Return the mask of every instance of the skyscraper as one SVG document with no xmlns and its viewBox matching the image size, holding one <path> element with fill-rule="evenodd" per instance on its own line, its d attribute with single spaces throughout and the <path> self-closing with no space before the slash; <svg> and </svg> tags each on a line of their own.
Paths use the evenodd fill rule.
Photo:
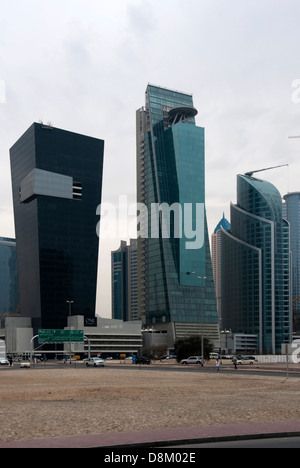
<svg viewBox="0 0 300 468">
<path fill-rule="evenodd" d="M 259 339 L 259 353 L 281 353 L 281 344 L 291 342 L 290 259 L 289 224 L 283 219 L 281 195 L 271 183 L 245 175 L 238 175 L 237 180 L 237 205 L 231 205 L 231 232 L 222 229 L 222 324 L 224 328 L 231 329 L 233 333 L 256 334 Z"/>
<path fill-rule="evenodd" d="M 285 203 L 284 206 L 284 216 L 290 224 L 291 254 L 292 252 L 292 292 L 293 306 L 295 331 L 300 332 L 300 192 L 296 192 L 294 193 L 290 193 L 284 196 Z"/>
<path fill-rule="evenodd" d="M 216 291 L 217 302 L 217 306 L 219 317 L 221 321 L 221 327 L 222 329 L 221 310 L 221 286 L 222 282 L 221 271 L 221 254 L 222 250 L 221 235 L 221 228 L 225 229 L 226 231 L 230 231 L 230 224 L 223 213 L 223 217 L 220 221 L 216 227 L 214 232 L 211 237 L 212 243 L 211 241 L 212 255 L 212 264 L 215 283 Z"/>
<path fill-rule="evenodd" d="M 34 123 L 10 150 L 13 195 L 21 308 L 22 316 L 33 318 L 33 328 L 62 328 L 66 326 L 69 306 L 65 301 L 72 301 L 71 315 L 83 315 L 87 317 L 95 317 L 95 310 L 99 240 L 96 234 L 97 217 L 96 210 L 101 201 L 104 141 L 40 124 Z"/>
<path fill-rule="evenodd" d="M 219 327 L 205 210 L 205 154 L 204 129 L 195 125 L 195 118 L 197 111 L 193 105 L 192 95 L 155 86 L 148 85 L 146 93 L 146 106 L 137 111 L 137 200 L 139 205 L 138 226 L 139 313 L 145 325 L 153 326 L 168 333 L 170 346 L 176 338 L 204 333 L 216 344 L 219 340 Z"/>
<path fill-rule="evenodd" d="M 17 269 L 16 246 L 15 239 L 5 238 L 0 238 L 0 316 L 3 315 L 20 314 L 19 295 L 18 276 Z"/>
<path fill-rule="evenodd" d="M 137 286 L 138 281 L 137 276 L 137 239 L 131 239 L 129 245 L 127 245 L 126 241 L 122 241 L 119 249 L 111 253 L 112 290 L 112 318 L 127 321 L 131 321 L 138 320 L 138 309 Z"/>
</svg>

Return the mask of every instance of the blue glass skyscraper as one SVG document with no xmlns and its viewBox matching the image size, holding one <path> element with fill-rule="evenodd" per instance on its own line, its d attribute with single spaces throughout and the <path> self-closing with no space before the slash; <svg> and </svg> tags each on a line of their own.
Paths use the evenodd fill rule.
<svg viewBox="0 0 300 468">
<path fill-rule="evenodd" d="M 145 324 L 155 326 L 156 329 L 167 331 L 170 345 L 175 339 L 183 336 L 200 334 L 202 330 L 215 344 L 219 340 L 219 327 L 205 210 L 205 152 L 204 129 L 195 125 L 195 118 L 197 111 L 193 105 L 192 95 L 155 86 L 149 85 L 146 92 L 146 107 L 137 111 L 137 183 L 138 203 L 148 209 L 143 218 L 140 208 L 138 231 L 142 231 L 141 224 L 147 225 L 138 241 L 139 295 L 139 314 Z M 164 232 L 164 216 L 166 212 L 170 227 L 170 236 Z M 159 209 L 160 226 L 152 216 Z M 201 234 L 197 229 L 201 226 Z"/>
<path fill-rule="evenodd" d="M 238 175 L 237 180 L 237 205 L 231 205 L 231 232 L 222 229 L 222 324 L 226 329 L 231 329 L 233 333 L 256 334 L 259 338 L 259 352 L 264 353 L 281 353 L 281 343 L 290 343 L 291 335 L 291 292 L 289 223 L 283 219 L 281 195 L 271 183 L 245 175 Z"/>
<path fill-rule="evenodd" d="M 19 314 L 20 312 L 19 292 L 18 279 L 17 267 L 16 244 L 15 239 L 4 238 L 0 238 L 0 316 L 3 315 Z"/>
<path fill-rule="evenodd" d="M 291 254 L 292 252 L 292 291 L 295 331 L 300 333 L 300 192 L 293 192 L 295 193 L 290 193 L 284 196 L 285 203 L 284 206 L 284 213 L 287 220 L 290 224 Z"/>
</svg>

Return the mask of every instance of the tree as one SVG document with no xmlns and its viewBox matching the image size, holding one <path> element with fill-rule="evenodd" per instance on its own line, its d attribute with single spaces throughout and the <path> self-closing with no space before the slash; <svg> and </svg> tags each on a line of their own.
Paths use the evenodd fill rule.
<svg viewBox="0 0 300 468">
<path fill-rule="evenodd" d="M 153 346 L 146 348 L 143 349 L 143 356 L 146 357 L 147 357 L 152 360 L 159 360 L 166 356 L 168 350 L 167 345 L 155 345 L 157 346 Z"/>
<path fill-rule="evenodd" d="M 179 339 L 175 342 L 175 350 L 178 362 L 189 357 L 194 355 L 197 356 L 202 356 L 202 351 L 201 346 L 202 338 L 199 336 L 194 336 L 190 337 Z M 213 352 L 213 346 L 211 342 L 210 342 L 208 338 L 204 338 L 203 343 L 204 341 L 204 359 L 209 360 L 210 353 Z"/>
</svg>

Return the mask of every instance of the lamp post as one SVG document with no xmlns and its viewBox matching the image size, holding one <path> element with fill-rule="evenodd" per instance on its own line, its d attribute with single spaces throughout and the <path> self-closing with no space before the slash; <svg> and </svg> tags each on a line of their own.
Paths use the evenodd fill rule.
<svg viewBox="0 0 300 468">
<path fill-rule="evenodd" d="M 72 361 L 71 360 L 72 351 L 71 346 L 71 322 L 69 319 L 69 323 L 70 339 L 70 365 Z M 72 304 L 75 302 L 73 301 L 68 300 L 68 301 L 65 302 L 68 303 L 69 307 L 69 317 L 73 316 L 72 315 Z"/>
</svg>

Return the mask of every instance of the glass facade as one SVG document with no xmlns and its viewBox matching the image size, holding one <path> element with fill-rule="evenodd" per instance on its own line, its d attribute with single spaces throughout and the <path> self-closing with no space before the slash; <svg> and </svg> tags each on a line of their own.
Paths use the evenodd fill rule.
<svg viewBox="0 0 300 468">
<path fill-rule="evenodd" d="M 284 196 L 285 203 L 284 206 L 284 216 L 290 224 L 290 237 L 291 241 L 292 263 L 292 286 L 293 308 L 296 315 L 300 318 L 300 192 L 290 193 Z"/>
<path fill-rule="evenodd" d="M 16 243 L 14 239 L 4 238 L 0 238 L 0 316 L 3 315 L 20 314 L 18 279 L 17 268 Z"/>
<path fill-rule="evenodd" d="M 230 329 L 235 333 L 258 334 L 260 353 L 281 353 L 281 344 L 291 342 L 290 257 L 289 224 L 283 219 L 281 195 L 275 187 L 268 182 L 240 175 L 237 180 L 237 205 L 231 205 L 231 231 L 227 232 L 222 228 L 222 326 L 226 329 Z"/>
<path fill-rule="evenodd" d="M 125 321 L 133 321 L 138 319 L 137 308 L 137 241 L 131 238 L 129 246 L 125 241 L 121 241 L 121 245 L 119 249 L 111 253 L 112 288 L 112 318 Z"/>
<path fill-rule="evenodd" d="M 146 94 L 146 107 L 137 111 L 137 184 L 138 202 L 146 205 L 148 209 L 149 237 L 138 239 L 139 289 L 139 314 L 146 324 L 156 324 L 170 322 L 195 324 L 202 321 L 201 311 L 204 304 L 203 323 L 218 326 L 218 318 L 205 211 L 205 129 L 195 126 L 195 116 L 198 112 L 194 109 L 192 95 L 149 85 Z M 154 220 L 151 211 L 153 204 L 171 208 L 169 237 L 163 235 L 162 223 L 156 229 L 159 235 L 153 237 L 153 228 Z"/>
<path fill-rule="evenodd" d="M 96 296 L 99 240 L 96 233 L 97 218 L 96 213 L 97 207 L 101 202 L 104 141 L 36 123 L 35 122 L 10 150 L 13 195 L 21 308 L 22 316 L 34 318 L 34 328 L 62 328 L 66 326 L 66 319 L 69 313 L 67 300 L 72 300 L 72 314 L 94 317 Z"/>
</svg>

